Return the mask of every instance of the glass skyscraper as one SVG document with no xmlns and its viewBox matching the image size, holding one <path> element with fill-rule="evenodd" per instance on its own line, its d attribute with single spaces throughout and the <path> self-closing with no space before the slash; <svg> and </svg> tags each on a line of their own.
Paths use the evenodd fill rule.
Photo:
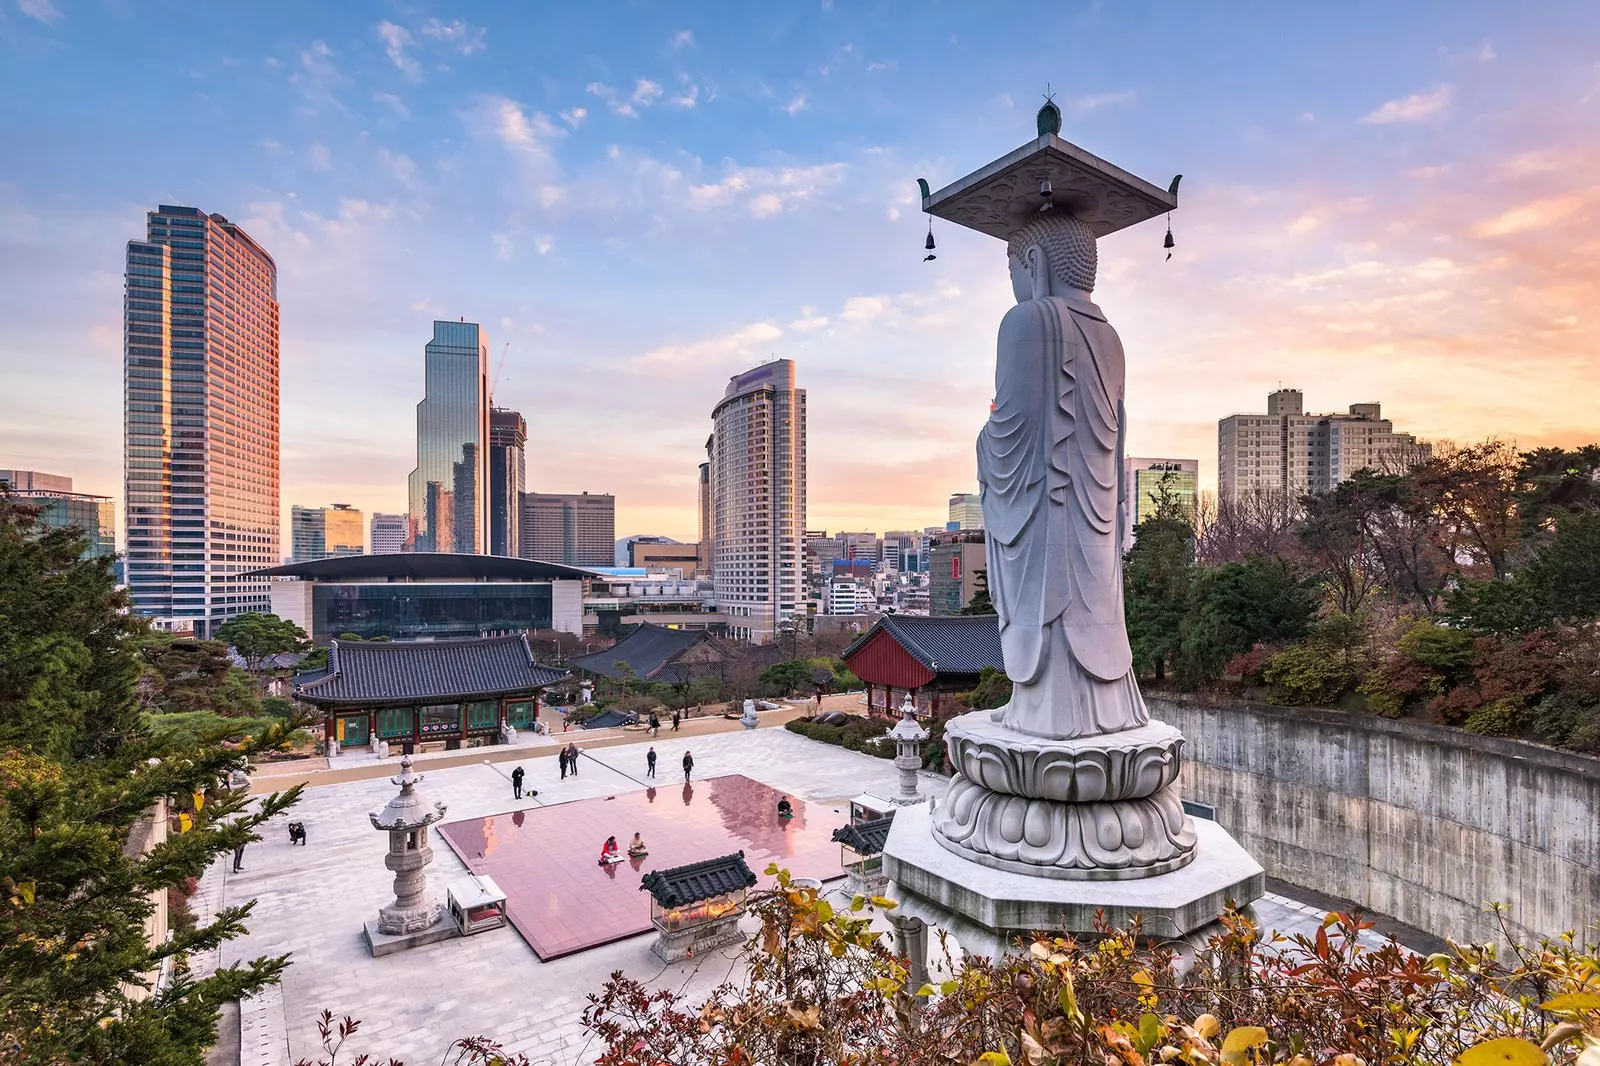
<svg viewBox="0 0 1600 1066">
<path fill-rule="evenodd" d="M 488 527 L 487 460 L 489 437 L 488 363 L 489 339 L 477 323 L 434 321 L 434 338 L 425 346 L 425 398 L 417 405 L 417 464 L 408 481 L 412 551 L 485 554 Z"/>
<path fill-rule="evenodd" d="M 162 205 L 147 215 L 147 238 L 127 245 L 125 285 L 125 403 L 126 575 L 134 612 L 153 619 L 158 626 L 209 636 L 219 624 L 239 613 L 269 610 L 267 582 L 243 579 L 242 574 L 279 563 L 279 317 L 275 262 L 263 248 L 227 218 L 188 207 Z"/>
<path fill-rule="evenodd" d="M 77 527 L 88 539 L 84 557 L 103 557 L 115 553 L 114 504 L 110 497 L 74 492 L 72 478 L 27 470 L 0 470 L 0 493 L 7 493 L 21 505 L 38 510 L 38 522 L 46 528 Z"/>
</svg>

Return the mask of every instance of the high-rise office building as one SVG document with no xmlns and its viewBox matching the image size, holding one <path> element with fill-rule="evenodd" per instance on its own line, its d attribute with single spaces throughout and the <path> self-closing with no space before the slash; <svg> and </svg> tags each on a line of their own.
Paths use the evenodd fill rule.
<svg viewBox="0 0 1600 1066">
<path fill-rule="evenodd" d="M 714 428 L 710 476 L 713 538 L 713 580 L 717 610 L 728 618 L 730 636 L 759 643 L 768 642 L 805 607 L 806 595 L 802 569 L 806 506 L 806 391 L 796 387 L 794 362 L 777 359 L 733 378 L 712 413 Z"/>
<path fill-rule="evenodd" d="M 983 529 L 983 519 L 980 494 L 976 492 L 969 493 L 955 493 L 950 496 L 948 514 L 949 524 L 946 529 L 959 530 Z"/>
<path fill-rule="evenodd" d="M 402 514 L 373 513 L 370 523 L 370 553 L 374 555 L 402 553 L 406 550 L 405 546 L 407 537 L 408 515 Z"/>
<path fill-rule="evenodd" d="M 314 508 L 293 505 L 291 509 L 291 558 L 295 563 L 338 556 L 360 555 L 365 553 L 365 535 L 362 512 L 345 504 L 334 504 L 329 508 Z"/>
<path fill-rule="evenodd" d="M 38 522 L 48 528 L 78 527 L 87 536 L 89 543 L 84 553 L 85 558 L 111 556 L 115 551 L 115 508 L 111 497 L 74 492 L 72 478 L 27 470 L 0 470 L 0 493 L 7 494 L 24 506 L 38 510 Z"/>
<path fill-rule="evenodd" d="M 195 208 L 163 205 L 147 215 L 147 237 L 127 244 L 125 286 L 125 477 L 127 534 L 126 573 L 133 610 L 166 629 L 190 629 L 204 637 L 233 615 L 270 609 L 267 582 L 242 575 L 279 563 L 279 310 L 274 259 L 246 233 L 220 214 L 208 215 Z"/>
<path fill-rule="evenodd" d="M 1129 502 L 1122 532 L 1122 548 L 1125 552 L 1133 544 L 1135 526 L 1156 514 L 1163 490 L 1189 515 L 1194 514 L 1198 498 L 1198 460 L 1180 459 L 1125 457 L 1123 463 L 1123 476 Z"/>
<path fill-rule="evenodd" d="M 615 526 L 615 497 L 609 494 L 568 494 L 525 492 L 522 496 L 520 556 L 524 558 L 577 566 L 609 567 L 615 565 L 616 549 Z"/>
<path fill-rule="evenodd" d="M 488 524 L 487 474 L 490 410 L 488 397 L 489 339 L 480 325 L 463 321 L 434 321 L 434 337 L 425 347 L 425 397 L 417 406 L 417 465 L 409 479 L 410 538 L 414 552 L 484 554 Z"/>
<path fill-rule="evenodd" d="M 526 422 L 519 412 L 492 407 L 490 414 L 488 480 L 489 514 L 489 555 L 516 557 L 520 549 L 521 498 L 524 491 Z"/>
<path fill-rule="evenodd" d="M 892 570 L 903 573 L 916 572 L 923 568 L 919 552 L 922 534 L 909 531 L 888 531 L 882 537 L 881 558 Z"/>
<path fill-rule="evenodd" d="M 1218 492 L 1224 500 L 1258 492 L 1273 493 L 1288 501 L 1305 494 L 1330 490 L 1362 468 L 1382 469 L 1424 461 L 1432 449 L 1409 434 L 1395 432 L 1390 421 L 1381 417 L 1380 403 L 1353 403 L 1346 413 L 1305 414 L 1302 392 L 1296 389 L 1281 389 L 1269 394 L 1267 413 L 1234 414 L 1218 421 Z"/>
<path fill-rule="evenodd" d="M 836 535 L 841 547 L 838 558 L 854 561 L 868 561 L 876 564 L 880 559 L 880 540 L 874 532 L 841 532 Z"/>
</svg>

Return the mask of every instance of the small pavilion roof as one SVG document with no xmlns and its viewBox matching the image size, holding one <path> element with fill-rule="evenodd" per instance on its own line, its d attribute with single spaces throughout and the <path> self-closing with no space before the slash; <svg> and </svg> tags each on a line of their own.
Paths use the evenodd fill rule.
<svg viewBox="0 0 1600 1066">
<path fill-rule="evenodd" d="M 317 706 L 399 704 L 460 701 L 532 692 L 570 677 L 567 671 L 537 664 L 524 635 L 467 640 L 400 642 L 333 641 L 330 646 L 328 669 L 297 675 L 295 695 L 303 701 Z"/>
<path fill-rule="evenodd" d="M 713 639 L 705 630 L 678 630 L 644 623 L 609 649 L 573 658 L 569 661 L 578 669 L 614 680 L 622 680 L 621 667 L 625 665 L 633 679 L 681 683 L 692 679 L 685 668 L 674 664 L 673 660 L 702 641 Z"/>
<path fill-rule="evenodd" d="M 986 666 L 1004 669 L 997 615 L 934 616 L 885 615 L 848 647 L 840 656 L 847 662 L 882 630 L 911 656 L 936 673 L 978 674 Z"/>
<path fill-rule="evenodd" d="M 865 856 L 881 854 L 895 815 L 891 813 L 879 818 L 848 824 L 834 831 L 832 839 L 850 848 L 859 854 Z"/>
<path fill-rule="evenodd" d="M 758 878 L 745 863 L 743 850 L 736 853 L 695 863 L 645 874 L 640 886 L 641 890 L 648 891 L 659 905 L 671 909 L 754 886 Z"/>
</svg>

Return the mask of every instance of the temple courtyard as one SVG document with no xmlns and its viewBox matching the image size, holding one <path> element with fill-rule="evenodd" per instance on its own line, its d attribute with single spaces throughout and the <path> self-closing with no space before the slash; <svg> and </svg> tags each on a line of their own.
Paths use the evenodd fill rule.
<svg viewBox="0 0 1600 1066">
<path fill-rule="evenodd" d="M 472 869 L 495 877 L 509 898 L 512 926 L 373 958 L 361 930 L 392 897 L 393 876 L 384 866 L 387 836 L 373 829 L 367 816 L 397 792 L 388 776 L 318 785 L 315 774 L 300 803 L 246 850 L 240 873 L 221 861 L 208 872 L 192 904 L 201 914 L 256 899 L 246 935 L 223 946 L 220 957 L 197 961 L 202 968 L 287 952 L 292 962 L 280 987 L 241 1005 L 239 1061 L 248 1066 L 284 1066 L 318 1051 L 316 1020 L 323 1008 L 362 1023 L 347 1049 L 424 1064 L 438 1061 L 452 1040 L 485 1035 L 537 1061 L 562 1064 L 590 1062 L 600 1050 L 581 1024 L 586 997 L 618 969 L 659 987 L 707 991 L 731 975 L 738 945 L 667 965 L 652 954 L 648 895 L 637 888 L 644 872 L 741 850 L 758 876 L 775 859 L 799 875 L 834 877 L 841 873 L 832 831 L 849 821 L 849 799 L 863 792 L 893 796 L 898 780 L 893 762 L 818 743 L 767 724 L 753 731 L 671 735 L 589 747 L 580 759 L 578 775 L 559 779 L 554 744 L 495 759 L 431 769 L 427 758 L 416 761 L 423 795 L 449 808 L 435 835 L 428 889 L 437 898 Z M 1323 910 L 1271 894 L 1255 905 L 1263 925 L 1285 933 L 1314 932 Z M 602 870 L 595 862 L 606 836 L 615 835 L 624 848 L 635 831 L 643 832 L 651 857 Z M 519 764 L 536 796 L 514 801 L 510 773 Z M 778 794 L 791 796 L 797 817 L 783 825 L 772 817 Z M 307 846 L 289 845 L 288 821 L 306 825 Z M 680 762 L 686 749 L 694 752 L 694 777 L 686 789 Z M 925 772 L 921 787 L 939 797 L 946 781 Z M 653 744 L 658 756 L 656 780 L 647 779 L 645 752 Z M 842 893 L 842 878 L 827 887 Z M 399 773 L 398 757 L 385 768 Z"/>
</svg>

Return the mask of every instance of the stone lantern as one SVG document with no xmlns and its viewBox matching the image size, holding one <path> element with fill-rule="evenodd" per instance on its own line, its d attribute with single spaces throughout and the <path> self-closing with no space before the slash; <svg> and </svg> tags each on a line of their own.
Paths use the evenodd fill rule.
<svg viewBox="0 0 1600 1066">
<path fill-rule="evenodd" d="M 416 789 L 423 776 L 412 773 L 410 756 L 402 758 L 400 775 L 391 779 L 401 790 L 386 806 L 368 813 L 373 827 L 389 834 L 389 848 L 384 865 L 394 873 L 394 901 L 380 909 L 377 923 L 366 922 L 367 943 L 375 956 L 444 938 L 456 932 L 453 925 L 441 922 L 441 903 L 426 898 L 426 867 L 433 859 L 428 827 L 444 818 L 447 807 L 441 802 L 429 802 Z"/>
<path fill-rule="evenodd" d="M 929 733 L 915 720 L 915 709 L 911 696 L 908 691 L 901 706 L 901 720 L 886 735 L 895 742 L 897 754 L 894 761 L 899 773 L 899 793 L 892 799 L 895 804 L 904 806 L 920 803 L 923 799 L 919 792 L 917 772 L 922 768 L 922 744 L 928 739 Z"/>
</svg>

